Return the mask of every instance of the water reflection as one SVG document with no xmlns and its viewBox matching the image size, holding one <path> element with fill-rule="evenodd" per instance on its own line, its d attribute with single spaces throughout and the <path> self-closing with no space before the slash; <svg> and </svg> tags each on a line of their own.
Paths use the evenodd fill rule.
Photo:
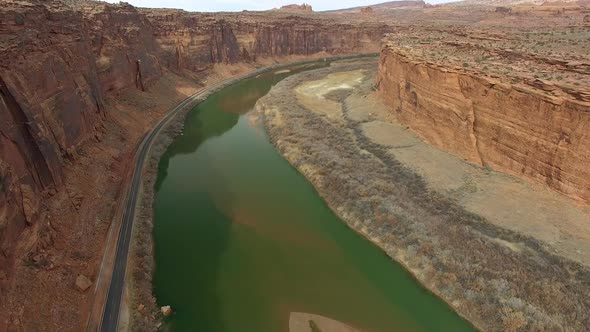
<svg viewBox="0 0 590 332">
<path fill-rule="evenodd" d="M 322 315 L 347 323 L 364 331 L 469 331 L 470 327 L 443 303 L 421 288 L 405 270 L 395 264 L 378 249 L 346 227 L 319 198 L 311 185 L 280 156 L 264 135 L 243 115 L 278 81 L 291 73 L 268 73 L 255 79 L 244 81 L 208 98 L 187 116 L 184 134 L 176 139 L 161 159 L 155 204 L 155 253 L 157 268 L 154 279 L 154 290 L 161 305 L 170 305 L 177 313 L 167 321 L 167 328 L 174 331 L 241 332 L 287 332 L 290 312 L 309 312 Z"/>
</svg>

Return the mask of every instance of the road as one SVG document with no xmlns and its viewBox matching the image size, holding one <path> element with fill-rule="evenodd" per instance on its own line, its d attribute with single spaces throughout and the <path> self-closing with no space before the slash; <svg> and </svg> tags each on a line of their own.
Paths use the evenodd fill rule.
<svg viewBox="0 0 590 332">
<path fill-rule="evenodd" d="M 125 278 L 126 268 L 131 239 L 132 227 L 135 216 L 136 205 L 139 195 L 139 191 L 141 184 L 143 167 L 152 143 L 162 129 L 176 114 L 209 90 L 202 91 L 186 99 L 178 105 L 162 120 L 158 124 L 150 133 L 145 136 L 138 150 L 137 158 L 137 162 L 134 169 L 133 176 L 122 220 L 122 226 L 118 237 L 115 261 L 109 289 L 100 327 L 100 331 L 118 331 L 119 314 Z"/>
<path fill-rule="evenodd" d="M 122 222 L 117 241 L 115 259 L 107 297 L 100 324 L 99 330 L 105 332 L 111 332 L 118 331 L 119 316 L 123 292 L 125 285 L 125 276 L 132 231 L 136 208 L 141 186 L 143 167 L 151 146 L 160 132 L 179 112 L 195 103 L 195 101 L 206 96 L 221 87 L 240 80 L 250 78 L 265 72 L 279 69 L 283 67 L 315 62 L 321 60 L 319 59 L 309 61 L 275 66 L 260 69 L 240 77 L 226 79 L 210 86 L 198 92 L 187 98 L 170 111 L 149 133 L 145 135 L 138 149 L 137 156 L 130 189 L 126 198 L 125 209 L 122 218 Z M 326 58 L 328 61 L 366 56 L 374 56 L 377 54 L 367 54 L 365 55 L 355 55 Z"/>
</svg>

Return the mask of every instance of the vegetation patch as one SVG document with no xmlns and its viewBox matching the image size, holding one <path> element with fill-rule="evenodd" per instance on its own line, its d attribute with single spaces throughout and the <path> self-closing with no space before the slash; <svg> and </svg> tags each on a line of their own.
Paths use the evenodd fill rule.
<svg viewBox="0 0 590 332">
<path fill-rule="evenodd" d="M 303 82 L 320 79 L 336 69 L 329 68 L 298 74 L 281 82 L 256 106 L 264 112 L 264 122 L 272 142 L 288 161 L 307 177 L 334 212 L 342 218 L 348 225 L 376 243 L 391 257 L 405 266 L 425 286 L 451 305 L 456 311 L 482 330 L 523 331 L 571 330 L 584 332 L 590 325 L 590 271 L 582 265 L 552 254 L 537 240 L 493 225 L 482 217 L 466 210 L 454 199 L 447 194 L 432 190 L 421 176 L 403 164 L 390 153 L 389 148 L 372 142 L 363 133 L 361 122 L 348 118 L 347 93 L 330 93 L 329 99 L 340 99 L 343 108 L 344 124 L 300 106 L 292 91 Z M 375 64 L 359 63 L 338 67 L 338 70 L 375 69 Z M 468 184 L 454 194 L 463 196 L 478 189 L 475 184 Z M 370 73 L 365 83 L 354 94 L 368 94 L 371 90 Z M 512 250 L 507 244 L 518 244 L 519 250 Z"/>
</svg>

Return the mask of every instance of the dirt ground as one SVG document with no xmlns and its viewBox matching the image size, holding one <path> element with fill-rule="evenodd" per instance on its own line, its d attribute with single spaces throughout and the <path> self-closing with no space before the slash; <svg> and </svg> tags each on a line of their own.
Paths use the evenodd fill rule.
<svg viewBox="0 0 590 332">
<path fill-rule="evenodd" d="M 377 96 L 352 94 L 345 101 L 350 120 L 361 122 L 362 133 L 371 142 L 389 149 L 388 153 L 405 165 L 422 176 L 432 188 L 458 201 L 469 211 L 480 215 L 496 225 L 529 235 L 548 244 L 556 253 L 590 266 L 590 207 L 578 204 L 565 196 L 550 190 L 545 186 L 471 164 L 453 155 L 432 146 L 423 141 L 403 124 L 399 123 Z M 298 102 L 307 109 L 343 121 L 342 107 L 338 102 L 324 98 L 331 92 L 340 89 L 352 89 L 359 86 L 368 75 L 367 71 L 358 70 L 347 72 L 338 72 L 330 74 L 323 79 L 303 83 L 296 90 Z"/>
<path fill-rule="evenodd" d="M 542 186 L 469 164 L 458 158 L 427 145 L 404 126 L 394 122 L 388 111 L 373 94 L 373 80 L 376 64 L 359 61 L 296 75 L 278 84 L 257 106 L 264 115 L 269 136 L 282 154 L 309 179 L 330 207 L 352 228 L 371 240 L 415 275 L 417 279 L 480 329 L 493 331 L 590 330 L 590 273 L 588 257 L 590 226 L 590 210 Z"/>
<path fill-rule="evenodd" d="M 421 176 L 431 188 L 457 201 L 469 211 L 482 216 L 495 225 L 531 236 L 547 244 L 555 253 L 590 266 L 590 207 L 580 205 L 565 196 L 551 190 L 545 186 L 468 163 L 460 158 L 427 144 L 405 126 L 397 121 L 375 95 L 367 97 L 353 95 L 346 100 L 351 118 L 363 122 L 361 126 L 364 136 L 372 142 L 388 149 L 388 153 Z"/>
</svg>

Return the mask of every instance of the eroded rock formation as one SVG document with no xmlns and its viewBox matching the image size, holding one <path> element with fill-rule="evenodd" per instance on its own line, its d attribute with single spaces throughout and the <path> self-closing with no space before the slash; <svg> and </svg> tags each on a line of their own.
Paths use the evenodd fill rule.
<svg viewBox="0 0 590 332">
<path fill-rule="evenodd" d="M 18 236 L 26 224 L 35 224 L 41 216 L 43 200 L 63 186 L 63 166 L 66 161 L 75 159 L 76 148 L 89 139 L 98 139 L 108 112 L 104 105 L 104 93 L 133 85 L 141 86 L 160 77 L 159 50 L 154 40 L 150 22 L 129 5 L 93 4 L 84 8 L 75 9 L 56 2 L 44 3 L 10 2 L 0 10 L 2 45 L 2 57 L 0 61 L 0 154 L 4 202 L 0 202 L 0 214 L 5 225 L 0 231 L 1 254 L 0 269 L 4 267 L 10 259 Z"/>
<path fill-rule="evenodd" d="M 372 7 L 368 6 L 366 7 L 361 8 L 360 12 L 362 13 L 360 14 L 370 15 L 374 13 L 374 9 Z"/>
<path fill-rule="evenodd" d="M 2 193 L 5 199 L 0 206 L 0 215 L 5 226 L 0 229 L 0 241 L 2 248 L 0 267 L 10 258 L 17 237 L 27 223 L 34 223 L 39 216 L 42 200 L 41 192 L 61 187 L 63 175 L 61 166 L 63 159 L 72 152 L 72 148 L 94 134 L 101 124 L 101 118 L 105 116 L 102 93 L 95 62 L 87 55 L 92 53 L 92 47 L 85 33 L 86 26 L 81 13 L 64 8 L 55 8 L 39 4 L 13 3 L 0 9 L 0 34 L 2 38 L 2 56 L 0 60 L 0 156 L 2 162 L 0 169 L 4 181 Z"/>
<path fill-rule="evenodd" d="M 0 8 L 0 191 L 0 272 L 9 277 L 18 238 L 25 228 L 43 221 L 44 202 L 57 192 L 64 189 L 65 163 L 76 161 L 76 149 L 90 139 L 100 140 L 109 111 L 104 103 L 107 95 L 129 87 L 143 90 L 169 70 L 191 77 L 203 77 L 202 72 L 217 63 L 254 62 L 257 58 L 296 55 L 309 55 L 322 52 L 331 54 L 376 51 L 383 33 L 389 28 L 384 24 L 371 24 L 362 27 L 325 18 L 301 16 L 291 13 L 200 14 L 174 10 L 139 10 L 126 3 L 116 5 L 99 2 L 74 2 L 70 5 L 57 1 L 16 1 L 8 0 Z"/>
<path fill-rule="evenodd" d="M 380 47 L 379 42 L 385 32 L 391 29 L 387 24 L 371 23 L 362 25 L 342 23 L 330 17 L 298 16 L 274 12 L 258 13 L 220 14 L 190 13 L 178 10 L 145 10 L 144 12 L 154 26 L 155 39 L 161 48 L 162 65 L 174 70 L 188 70 L 197 71 L 212 63 L 230 63 L 254 61 L 258 58 L 297 55 L 309 55 L 321 52 L 333 54 L 377 51 Z"/>
<path fill-rule="evenodd" d="M 295 4 L 287 5 L 281 7 L 280 10 L 287 11 L 294 11 L 311 12 L 313 11 L 312 6 L 308 4 L 304 3 L 300 5 Z"/>
<path fill-rule="evenodd" d="M 381 57 L 379 75 L 379 90 L 397 118 L 409 126 L 431 144 L 456 154 L 471 162 L 545 183 L 552 188 L 581 201 L 590 202 L 590 100 L 588 93 L 582 89 L 561 87 L 539 79 L 525 80 L 514 83 L 456 67 L 445 67 L 429 61 L 415 59 L 403 48 L 392 42 L 385 45 Z"/>
</svg>

